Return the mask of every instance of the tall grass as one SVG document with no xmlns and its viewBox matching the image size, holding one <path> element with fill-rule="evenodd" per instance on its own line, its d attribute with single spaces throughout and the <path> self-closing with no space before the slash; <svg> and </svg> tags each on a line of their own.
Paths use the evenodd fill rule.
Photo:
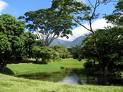
<svg viewBox="0 0 123 92">
<path fill-rule="evenodd" d="M 48 82 L 44 81 L 30 80 L 26 79 L 18 78 L 13 77 L 1 74 L 0 75 L 0 92 L 123 92 L 123 87 L 121 86 L 99 86 L 85 85 L 79 86 L 81 85 L 69 85 L 58 83 Z"/>
</svg>

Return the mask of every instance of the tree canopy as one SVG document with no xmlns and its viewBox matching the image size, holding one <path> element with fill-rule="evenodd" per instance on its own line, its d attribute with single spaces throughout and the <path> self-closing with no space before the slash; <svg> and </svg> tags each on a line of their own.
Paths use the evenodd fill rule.
<svg viewBox="0 0 123 92">
<path fill-rule="evenodd" d="M 117 27 L 108 29 L 101 30 L 97 30 L 95 33 L 95 35 L 89 35 L 84 42 L 83 47 L 81 49 L 81 55 L 88 60 L 88 64 L 91 64 L 91 66 L 87 66 L 89 67 L 87 68 L 92 67 L 94 68 L 92 72 L 91 70 L 91 74 L 94 73 L 92 74 L 98 78 L 100 79 L 97 81 L 100 81 L 105 84 L 110 83 L 112 82 L 108 79 L 112 79 L 119 78 L 121 77 L 120 74 L 121 68 L 120 70 L 119 65 L 122 65 L 123 59 L 122 61 L 123 57 L 123 30 L 122 28 L 118 28 Z M 95 36 L 96 38 L 96 50 L 95 48 L 93 45 Z M 98 51 L 98 55 L 96 51 L 97 49 Z"/>
<path fill-rule="evenodd" d="M 120 72 L 121 70 L 119 66 L 122 65 L 123 59 L 122 61 L 123 55 L 123 42 L 122 44 L 123 38 L 122 40 L 123 36 L 122 19 L 122 1 L 119 1 L 116 6 L 116 10 L 113 13 L 113 14 L 106 17 L 107 18 L 109 22 L 111 22 L 115 24 L 116 25 L 112 27 L 108 27 L 104 29 L 100 29 L 96 31 L 92 34 L 89 34 L 88 36 L 84 41 L 81 47 L 81 56 L 79 57 L 83 57 L 87 59 L 89 61 L 84 65 L 88 68 L 92 68 L 91 69 L 86 69 L 91 71 L 86 71 L 92 75 L 90 76 L 94 76 L 97 77 L 98 80 L 97 81 L 102 84 L 103 83 L 105 84 L 112 83 L 112 80 L 116 80 L 116 81 L 121 78 Z"/>
<path fill-rule="evenodd" d="M 0 43 L 1 41 L 0 46 L 1 50 L 0 51 L 1 55 L 0 60 L 1 64 L 3 64 L 3 68 L 8 62 L 12 61 L 9 59 L 20 57 L 23 51 L 22 48 L 24 44 L 23 42 L 24 42 L 22 38 L 21 39 L 21 35 L 24 31 L 24 23 L 20 21 L 19 21 L 14 17 L 10 15 L 6 14 L 2 14 L 1 16 L 0 14 L 0 41 L 1 39 Z"/>
<path fill-rule="evenodd" d="M 41 40 L 44 46 L 49 46 L 53 40 L 59 37 L 59 36 L 62 37 L 69 37 L 66 35 L 71 34 L 73 33 L 71 33 L 72 25 L 73 25 L 72 21 L 70 17 L 64 14 L 59 14 L 59 12 L 51 9 L 39 9 L 41 10 L 34 11 L 30 11 L 25 13 L 25 17 L 24 18 L 27 24 L 26 28 L 27 27 L 30 31 L 35 31 L 37 35 L 39 40 Z"/>
<path fill-rule="evenodd" d="M 109 22 L 113 23 L 113 24 L 118 26 L 121 27 L 122 26 L 123 27 L 122 23 L 123 25 L 123 0 L 119 0 L 119 1 L 115 7 L 116 8 L 113 13 L 114 14 L 112 14 L 108 16 L 106 16 L 106 20 L 107 18 Z"/>
<path fill-rule="evenodd" d="M 52 60 L 60 58 L 59 57 L 59 53 L 57 52 L 53 49 L 49 47 L 45 46 L 39 47 L 41 46 L 35 46 L 32 48 L 33 56 L 36 60 L 36 63 L 47 64 L 48 62 L 48 61 Z"/>
</svg>

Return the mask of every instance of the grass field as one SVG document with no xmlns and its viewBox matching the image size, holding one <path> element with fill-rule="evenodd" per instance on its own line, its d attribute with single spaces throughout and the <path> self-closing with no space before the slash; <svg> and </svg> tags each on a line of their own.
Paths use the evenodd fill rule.
<svg viewBox="0 0 123 92">
<path fill-rule="evenodd" d="M 33 73 L 46 73 L 59 72 L 63 70 L 62 68 L 83 68 L 83 65 L 84 61 L 82 61 L 80 62 L 75 59 L 63 59 L 63 60 L 51 62 L 47 64 L 34 64 L 28 63 L 14 64 L 8 64 L 7 67 L 16 75 L 30 74 Z"/>
<path fill-rule="evenodd" d="M 69 85 L 58 83 L 49 82 L 43 81 L 31 80 L 20 78 L 18 78 L 6 75 L 0 74 L 0 92 L 123 92 L 123 87 L 121 86 L 98 86 L 94 85 L 96 86 L 88 85 Z"/>
<path fill-rule="evenodd" d="M 58 83 L 51 82 L 39 80 L 32 80 L 28 79 L 20 78 L 15 77 L 2 74 L 0 74 L 0 92 L 123 92 L 123 87 L 121 86 L 105 86 L 87 85 L 77 85 Z M 50 73 L 63 71 L 63 68 L 84 68 L 83 65 L 83 63 L 86 61 L 82 61 L 80 62 L 74 59 L 64 59 L 60 61 L 51 62 L 48 64 L 43 65 L 37 64 L 26 63 L 16 64 L 8 64 L 8 66 L 7 66 L 14 74 L 15 75 L 31 74 L 36 73 Z"/>
</svg>

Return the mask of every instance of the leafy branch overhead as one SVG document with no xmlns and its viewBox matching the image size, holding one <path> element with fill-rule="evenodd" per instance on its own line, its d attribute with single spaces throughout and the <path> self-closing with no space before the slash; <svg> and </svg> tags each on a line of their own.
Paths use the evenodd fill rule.
<svg viewBox="0 0 123 92">
<path fill-rule="evenodd" d="M 116 25 L 118 25 L 122 26 L 123 22 L 123 0 L 120 0 L 115 7 L 116 8 L 113 13 L 112 15 L 106 16 L 106 19 L 108 19 L 108 21 Z"/>
</svg>

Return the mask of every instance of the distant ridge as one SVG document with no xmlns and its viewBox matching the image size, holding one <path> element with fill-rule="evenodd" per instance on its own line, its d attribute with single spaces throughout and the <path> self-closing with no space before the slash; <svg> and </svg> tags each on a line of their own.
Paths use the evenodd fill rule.
<svg viewBox="0 0 123 92">
<path fill-rule="evenodd" d="M 81 36 L 72 41 L 67 41 L 59 39 L 55 39 L 51 44 L 51 46 L 60 45 L 62 45 L 68 48 L 71 47 L 75 47 L 73 46 L 80 45 L 81 44 L 85 37 L 86 36 Z"/>
</svg>

